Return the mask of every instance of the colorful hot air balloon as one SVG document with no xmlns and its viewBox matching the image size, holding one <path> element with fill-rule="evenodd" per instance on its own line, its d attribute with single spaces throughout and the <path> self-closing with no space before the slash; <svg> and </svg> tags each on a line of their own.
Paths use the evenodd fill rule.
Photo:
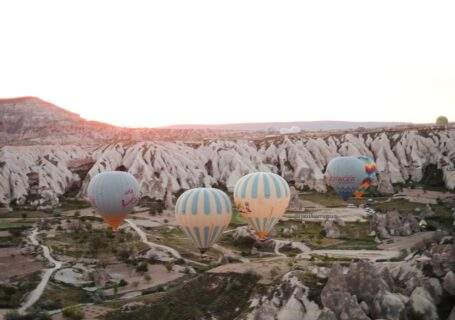
<svg viewBox="0 0 455 320">
<path fill-rule="evenodd" d="M 97 209 L 103 218 L 105 222 L 109 224 L 114 230 L 118 228 L 123 221 L 139 200 L 139 186 L 137 181 L 130 173 L 118 171 L 108 171 L 104 172 L 101 172 L 91 179 L 87 190 L 89 199 L 93 207 Z"/>
<path fill-rule="evenodd" d="M 232 206 L 229 197 L 222 191 L 215 188 L 196 188 L 185 191 L 178 199 L 176 203 L 175 210 L 176 219 L 179 224 L 188 237 L 191 238 L 199 249 L 201 253 L 205 253 L 220 237 L 223 231 L 231 221 L 232 213 Z"/>
<path fill-rule="evenodd" d="M 356 198 L 361 199 L 371 186 L 377 183 L 376 174 L 376 165 L 373 159 L 369 157 L 365 156 L 359 156 L 358 159 L 362 161 L 364 165 L 364 169 L 367 176 L 362 182 L 359 188 L 354 194 Z"/>
<path fill-rule="evenodd" d="M 238 180 L 234 189 L 234 198 L 235 204 L 242 216 L 246 219 L 256 232 L 258 239 L 265 240 L 274 226 L 285 212 L 290 200 L 290 190 L 288 184 L 281 176 L 268 172 L 256 172 L 247 175 Z"/>
<path fill-rule="evenodd" d="M 325 174 L 327 183 L 341 196 L 344 201 L 350 198 L 367 176 L 365 171 L 363 162 L 356 157 L 348 156 L 347 157 L 341 156 L 331 160 L 327 166 L 326 172 Z"/>
<path fill-rule="evenodd" d="M 359 156 L 358 159 L 362 161 L 364 163 L 364 167 L 367 174 L 370 179 L 374 179 L 372 178 L 376 176 L 375 175 L 377 170 L 376 165 L 373 159 L 369 157 L 365 156 Z"/>
</svg>

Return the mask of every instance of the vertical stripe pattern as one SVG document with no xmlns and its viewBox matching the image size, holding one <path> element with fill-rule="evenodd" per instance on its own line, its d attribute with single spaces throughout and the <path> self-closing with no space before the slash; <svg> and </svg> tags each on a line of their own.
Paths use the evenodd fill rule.
<svg viewBox="0 0 455 320">
<path fill-rule="evenodd" d="M 232 215 L 232 206 L 229 197 L 222 191 L 215 188 L 196 188 L 185 191 L 178 199 L 176 203 L 175 210 L 176 219 L 189 238 L 191 238 L 198 248 L 203 252 L 210 248 L 212 244 L 218 240 L 226 226 L 230 223 Z"/>
<path fill-rule="evenodd" d="M 267 236 L 282 215 L 284 214 L 289 203 L 290 195 L 290 190 L 286 181 L 280 176 L 270 172 L 256 172 L 244 176 L 237 181 L 234 191 L 234 201 L 237 208 L 241 214 L 246 219 L 256 232 L 259 237 L 263 238 Z"/>
</svg>

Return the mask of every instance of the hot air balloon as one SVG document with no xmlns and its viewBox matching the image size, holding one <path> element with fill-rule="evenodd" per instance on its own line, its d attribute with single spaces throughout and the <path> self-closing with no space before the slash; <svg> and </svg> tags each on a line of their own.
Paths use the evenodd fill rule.
<svg viewBox="0 0 455 320">
<path fill-rule="evenodd" d="M 231 221 L 232 213 L 232 206 L 229 197 L 222 191 L 215 188 L 196 188 L 185 191 L 178 199 L 176 203 L 175 210 L 176 219 L 179 224 L 188 237 L 192 239 L 203 255 L 220 237 L 223 231 Z"/>
<path fill-rule="evenodd" d="M 98 174 L 91 179 L 87 190 L 89 199 L 93 207 L 97 209 L 103 218 L 105 222 L 109 224 L 114 230 L 118 228 L 123 221 L 139 200 L 139 186 L 137 181 L 129 172 L 113 171 L 106 171 Z"/>
<path fill-rule="evenodd" d="M 373 180 L 375 177 L 376 172 L 377 170 L 376 165 L 373 159 L 369 157 L 365 156 L 359 156 L 358 159 L 362 161 L 364 163 L 364 167 L 369 179 Z"/>
<path fill-rule="evenodd" d="M 350 198 L 367 176 L 365 171 L 363 162 L 356 157 L 348 156 L 341 156 L 331 160 L 327 166 L 326 172 L 325 174 L 327 183 L 340 195 L 343 200 L 346 200 Z"/>
<path fill-rule="evenodd" d="M 242 216 L 246 219 L 256 232 L 256 234 L 260 240 L 265 240 L 274 226 L 285 212 L 290 200 L 290 190 L 288 184 L 281 176 L 268 172 L 254 172 L 243 177 L 236 183 L 234 191 L 234 198 L 235 204 Z"/>
<path fill-rule="evenodd" d="M 356 198 L 361 199 L 372 185 L 374 185 L 377 183 L 376 172 L 376 165 L 373 159 L 369 157 L 365 156 L 359 156 L 358 159 L 362 161 L 364 165 L 364 169 L 367 176 L 362 182 L 359 188 L 354 194 Z"/>
</svg>

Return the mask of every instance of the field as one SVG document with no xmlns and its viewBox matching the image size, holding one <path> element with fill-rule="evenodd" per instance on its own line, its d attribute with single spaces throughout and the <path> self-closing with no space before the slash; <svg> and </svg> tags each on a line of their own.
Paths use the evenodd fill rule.
<svg viewBox="0 0 455 320">
<path fill-rule="evenodd" d="M 348 264 L 355 256 L 356 250 L 384 251 L 401 250 L 400 239 L 394 244 L 378 246 L 370 227 L 370 218 L 359 208 L 341 200 L 333 193 L 322 194 L 306 191 L 300 194 L 305 213 L 338 215 L 344 222 L 338 226 L 339 238 L 328 238 L 320 219 L 301 219 L 298 214 L 291 212 L 274 227 L 273 238 L 284 243 L 305 244 L 314 254 L 302 254 L 301 249 L 286 247 L 277 251 L 272 242 L 266 245 L 252 241 L 234 240 L 236 229 L 248 224 L 235 210 L 230 224 L 217 245 L 202 256 L 192 242 L 176 224 L 173 214 L 167 211 L 160 212 L 151 209 L 144 204 L 129 216 L 131 222 L 141 229 L 149 243 L 143 241 L 138 233 L 126 223 L 115 233 L 84 203 L 73 199 L 66 200 L 60 209 L 48 212 L 30 210 L 14 211 L 6 214 L 0 218 L 0 265 L 4 266 L 2 280 L 15 288 L 0 287 L 0 302 L 4 306 L 18 306 L 27 292 L 34 288 L 40 280 L 40 272 L 46 265 L 39 261 L 42 252 L 28 243 L 27 236 L 32 228 L 39 230 L 38 240 L 49 247 L 54 258 L 65 263 L 64 269 L 78 273 L 89 282 L 79 285 L 75 284 L 68 278 L 63 278 L 63 282 L 52 277 L 36 306 L 44 310 L 52 311 L 81 304 L 80 309 L 86 316 L 117 320 L 128 319 L 154 319 L 154 315 L 161 314 L 160 319 L 196 319 L 210 315 L 222 319 L 231 319 L 240 315 L 247 309 L 246 301 L 256 293 L 264 291 L 289 270 L 304 270 L 304 282 L 312 288 L 311 295 L 320 304 L 320 293 L 324 283 L 309 271 L 316 267 L 329 267 L 334 263 Z M 405 198 L 375 197 L 367 205 L 380 212 L 396 210 L 403 214 L 411 214 L 417 217 L 427 209 L 426 203 L 412 202 Z M 429 204 L 435 215 L 427 218 L 430 228 L 450 228 L 453 203 L 450 197 Z M 151 247 L 150 243 L 177 250 L 182 258 L 176 259 L 164 251 Z M 118 312 L 119 308 L 129 303 L 138 303 L 137 309 L 128 313 Z M 408 242 L 414 246 L 420 240 L 417 235 Z M 233 262 L 226 264 L 222 259 L 227 253 Z M 61 313 L 55 313 L 53 320 L 65 319 Z M 150 249 L 152 256 L 146 256 Z M 233 303 L 240 307 L 233 308 Z M 331 257 L 330 252 L 337 253 Z"/>
</svg>

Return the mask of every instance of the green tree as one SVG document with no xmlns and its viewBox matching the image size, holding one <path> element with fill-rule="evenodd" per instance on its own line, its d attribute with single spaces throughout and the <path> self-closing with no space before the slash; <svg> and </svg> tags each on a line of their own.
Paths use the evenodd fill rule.
<svg viewBox="0 0 455 320">
<path fill-rule="evenodd" d="M 447 126 L 448 124 L 448 118 L 445 116 L 439 116 L 436 120 L 436 125 L 439 126 Z"/>
</svg>

